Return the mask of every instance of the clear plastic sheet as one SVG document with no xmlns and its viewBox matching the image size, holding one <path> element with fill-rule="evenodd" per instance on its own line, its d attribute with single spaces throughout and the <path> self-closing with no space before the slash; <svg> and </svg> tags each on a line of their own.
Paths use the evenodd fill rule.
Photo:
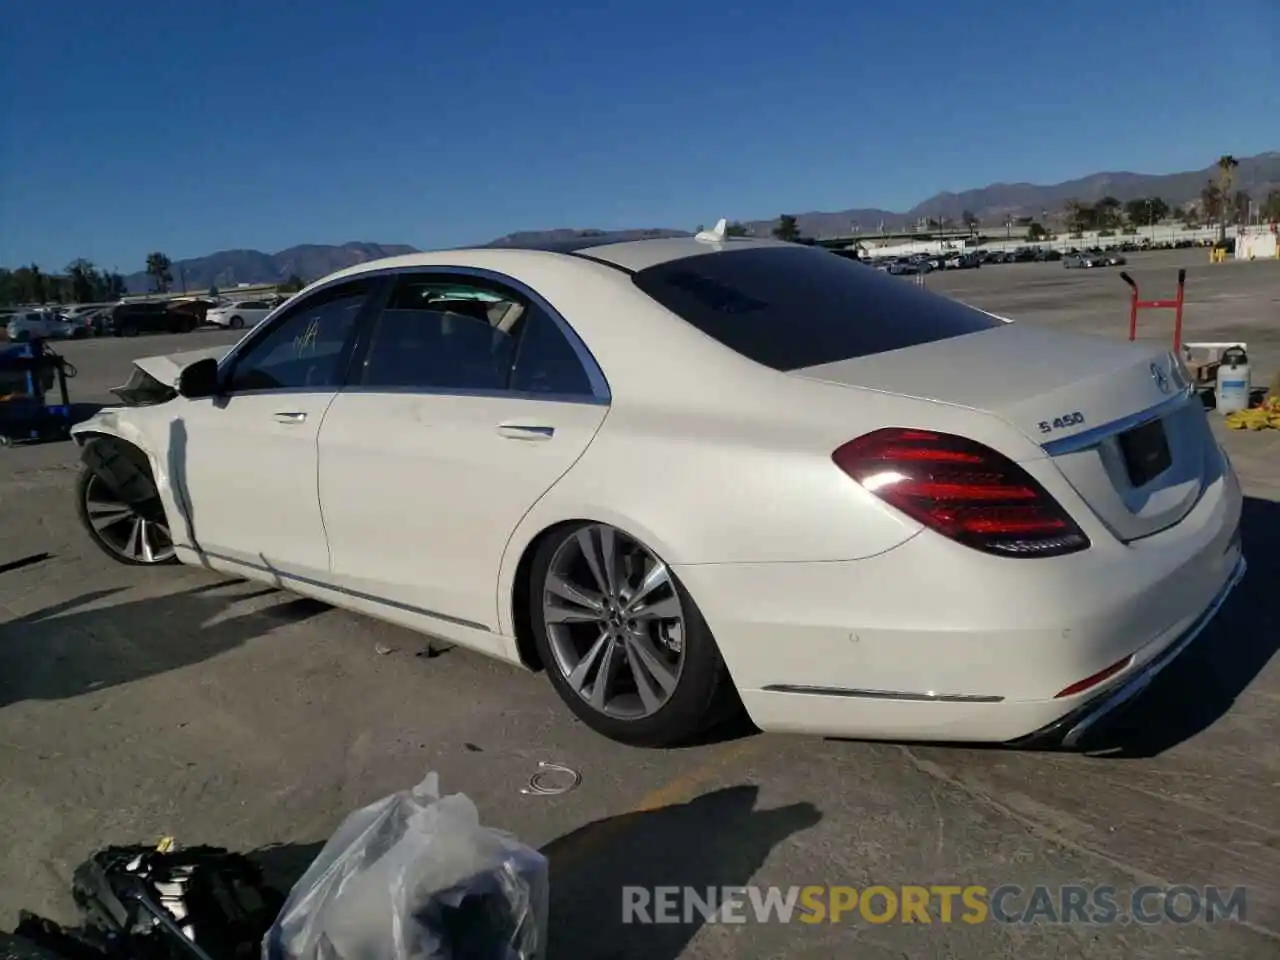
<svg viewBox="0 0 1280 960">
<path fill-rule="evenodd" d="M 482 826 L 474 803 L 461 793 L 440 797 L 437 774 L 431 772 L 418 787 L 393 794 L 349 815 L 295 886 L 263 945 L 263 960 L 507 960 L 539 960 L 545 955 L 549 889 L 548 863 L 543 856 L 506 833 Z"/>
</svg>

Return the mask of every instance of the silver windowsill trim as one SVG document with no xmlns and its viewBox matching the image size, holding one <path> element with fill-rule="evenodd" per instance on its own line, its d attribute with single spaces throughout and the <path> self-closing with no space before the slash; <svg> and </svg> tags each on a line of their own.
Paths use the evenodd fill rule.
<svg viewBox="0 0 1280 960">
<path fill-rule="evenodd" d="M 1045 453 L 1052 457 L 1079 451 L 1094 446 L 1110 437 L 1147 422 L 1164 416 L 1176 409 L 1195 393 L 1191 386 L 1186 386 L 1174 395 L 1154 406 L 1138 412 L 1064 438 L 1045 442 L 1041 446 Z"/>
<path fill-rule="evenodd" d="M 979 703 L 996 703 L 1004 701 L 1004 697 L 991 695 L 973 695 L 922 693 L 787 684 L 772 684 L 761 688 L 766 692 L 854 698 L 916 702 Z"/>
</svg>

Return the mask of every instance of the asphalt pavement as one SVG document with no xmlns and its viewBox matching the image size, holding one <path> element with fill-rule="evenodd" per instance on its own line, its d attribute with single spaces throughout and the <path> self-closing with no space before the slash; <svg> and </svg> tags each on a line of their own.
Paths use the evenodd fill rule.
<svg viewBox="0 0 1280 960">
<path fill-rule="evenodd" d="M 636 750 L 606 742 L 572 719 L 544 680 L 393 627 L 265 588 L 186 568 L 143 570 L 115 565 L 90 545 L 73 516 L 74 449 L 66 443 L 0 451 L 0 926 L 11 926 L 20 907 L 70 919 L 69 871 L 99 845 L 166 837 L 257 852 L 280 879 L 296 874 L 347 812 L 438 770 L 445 790 L 468 793 L 488 821 L 547 851 L 552 863 L 551 958 L 555 958 L 902 957 L 1009 958 L 1275 957 L 1280 954 L 1280 672 L 1274 583 L 1280 582 L 1280 433 L 1222 433 L 1249 495 L 1243 534 L 1251 572 L 1218 621 L 1134 708 L 1101 733 L 1088 755 L 766 736 L 730 727 L 712 744 L 672 751 Z M 1182 923 L 1156 913 L 1157 922 L 985 922 L 943 921 L 935 900 L 930 923 L 876 922 L 855 910 L 837 922 L 744 924 L 679 918 L 667 924 L 623 924 L 623 886 L 737 887 L 747 885 L 1022 887 L 1004 906 L 1014 915 L 1030 902 L 1031 888 L 1112 885 L 1123 907 L 1134 889 L 1172 887 L 1245 889 L 1243 918 Z M 1245 339 L 1261 380 L 1280 368 L 1280 263 L 1209 265 L 1204 250 L 1134 256 L 1128 269 L 1153 296 L 1171 292 L 1178 265 L 1188 265 L 1187 339 Z M 930 276 L 929 286 L 1020 321 L 1125 336 L 1128 291 L 1113 271 L 1074 271 L 1033 263 Z M 196 334 L 68 343 L 60 348 L 76 367 L 75 400 L 106 403 L 134 357 L 235 340 L 231 333 Z M 527 796 L 519 792 L 543 760 L 565 763 L 582 773 L 581 787 L 558 797 Z M 1194 914 L 1185 890 L 1172 914 Z"/>
</svg>

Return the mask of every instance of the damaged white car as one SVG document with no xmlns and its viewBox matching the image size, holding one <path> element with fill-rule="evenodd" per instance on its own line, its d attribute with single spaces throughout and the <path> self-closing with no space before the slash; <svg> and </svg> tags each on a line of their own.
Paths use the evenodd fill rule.
<svg viewBox="0 0 1280 960">
<path fill-rule="evenodd" d="M 761 729 L 859 737 L 1072 744 L 1145 685 L 1205 627 L 1245 570 L 1239 539 L 1241 490 L 1176 357 L 1161 349 L 1052 332 L 990 315 L 813 247 L 724 236 L 722 226 L 696 237 L 618 241 L 600 237 L 543 249 L 492 248 L 419 254 L 358 265 L 310 286 L 230 348 L 142 361 L 116 407 L 75 428 L 86 462 L 76 503 L 90 536 L 113 558 L 132 564 L 192 563 L 256 579 L 447 639 L 529 669 L 544 669 L 567 705 L 597 731 L 626 743 L 668 744 L 686 740 L 740 702 Z"/>
</svg>

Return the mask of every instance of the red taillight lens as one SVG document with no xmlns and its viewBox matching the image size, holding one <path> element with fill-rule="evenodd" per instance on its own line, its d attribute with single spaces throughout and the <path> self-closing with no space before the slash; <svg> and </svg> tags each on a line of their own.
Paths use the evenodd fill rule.
<svg viewBox="0 0 1280 960">
<path fill-rule="evenodd" d="M 841 445 L 831 456 L 838 467 L 874 495 L 933 530 L 970 547 L 992 554 L 1016 557 L 1051 557 L 1087 549 L 1090 541 L 1058 503 L 1029 474 L 1010 459 L 981 444 L 954 435 L 903 428 L 885 428 Z"/>
</svg>

